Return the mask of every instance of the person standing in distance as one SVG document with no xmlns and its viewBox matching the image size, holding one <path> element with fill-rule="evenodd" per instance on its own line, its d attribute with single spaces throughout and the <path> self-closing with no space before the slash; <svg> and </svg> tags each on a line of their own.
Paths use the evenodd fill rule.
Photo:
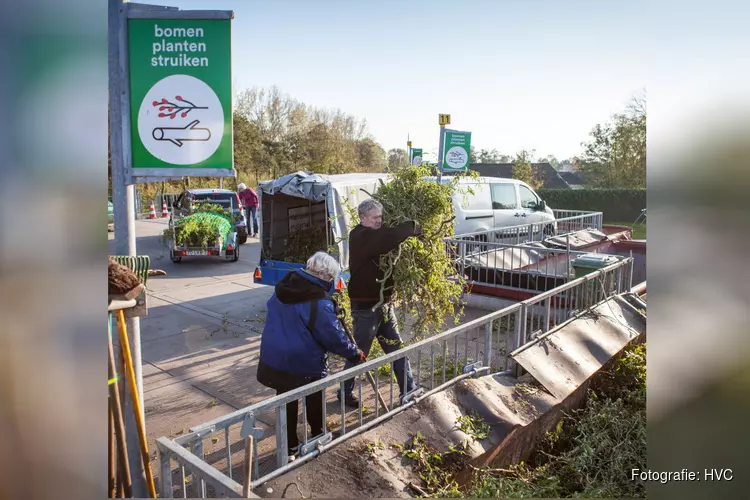
<svg viewBox="0 0 750 500">
<path fill-rule="evenodd" d="M 248 221 L 248 228 L 247 230 L 251 237 L 257 237 L 259 229 L 257 214 L 259 199 L 257 193 L 252 188 L 248 187 L 243 183 L 238 184 L 238 193 L 246 214 Z"/>
<path fill-rule="evenodd" d="M 380 301 L 381 284 L 377 280 L 383 280 L 384 273 L 379 266 L 380 256 L 394 250 L 409 237 L 422 235 L 422 230 L 415 221 L 407 221 L 394 227 L 382 227 L 382 205 L 374 199 L 366 199 L 358 205 L 359 224 L 349 233 L 350 271 L 351 275 L 348 288 L 351 305 L 355 341 L 364 354 L 368 355 L 373 342 L 376 337 L 386 355 L 403 347 L 403 342 L 398 331 L 394 308 L 390 302 L 393 286 L 392 276 L 386 282 L 383 303 L 373 310 Z M 393 363 L 401 397 L 415 389 L 408 358 L 403 358 Z M 344 385 L 344 402 L 347 407 L 358 408 L 361 402 L 353 393 L 355 379 L 348 379 Z M 350 368 L 354 364 L 347 362 L 344 369 Z M 342 395 L 339 390 L 338 397 L 341 401 Z"/>
</svg>

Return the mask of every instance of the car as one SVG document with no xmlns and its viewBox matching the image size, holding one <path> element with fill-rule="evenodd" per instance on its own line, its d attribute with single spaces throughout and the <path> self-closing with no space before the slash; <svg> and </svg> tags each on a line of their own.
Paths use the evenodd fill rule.
<svg viewBox="0 0 750 500">
<path fill-rule="evenodd" d="M 110 224 L 114 223 L 114 218 L 113 203 L 110 201 L 108 201 L 108 224 Z"/>
<path fill-rule="evenodd" d="M 454 234 L 464 235 L 532 224 L 535 232 L 542 230 L 548 237 L 555 233 L 555 217 L 554 212 L 529 185 L 520 180 L 494 177 L 480 177 L 476 179 L 467 178 L 459 180 L 459 187 L 471 187 L 473 194 L 456 192 L 453 196 L 454 213 L 456 217 L 454 224 Z M 451 182 L 451 176 L 442 176 L 441 183 Z M 429 179 L 436 182 L 436 176 Z"/>
<path fill-rule="evenodd" d="M 175 200 L 172 205 L 174 213 L 177 218 L 191 214 L 193 208 L 207 202 L 210 203 L 220 205 L 226 209 L 231 211 L 236 218 L 237 240 L 239 244 L 244 244 L 247 240 L 248 236 L 247 227 L 247 220 L 241 203 L 238 194 L 233 191 L 225 189 L 217 189 L 195 188 L 184 190 Z"/>
</svg>

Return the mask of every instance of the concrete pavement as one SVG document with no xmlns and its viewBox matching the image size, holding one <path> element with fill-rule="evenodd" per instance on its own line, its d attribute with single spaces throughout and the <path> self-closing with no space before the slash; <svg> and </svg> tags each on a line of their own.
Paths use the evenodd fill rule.
<svg viewBox="0 0 750 500">
<path fill-rule="evenodd" d="M 178 265 L 170 261 L 167 248 L 162 245 L 161 233 L 167 227 L 165 219 L 136 221 L 137 253 L 151 256 L 151 269 L 164 269 L 168 275 L 148 278 L 148 316 L 141 319 L 141 331 L 145 408 L 149 450 L 152 457 L 156 457 L 155 439 L 162 436 L 174 438 L 196 425 L 273 396 L 273 391 L 259 384 L 255 378 L 261 335 L 265 322 L 266 304 L 273 292 L 273 287 L 253 284 L 252 275 L 259 259 L 260 247 L 257 239 L 250 238 L 241 248 L 239 262 L 231 262 L 212 257 L 186 258 Z M 260 451 L 272 453 L 273 415 L 259 417 L 259 425 L 267 429 L 265 442 L 259 444 Z M 242 453 L 238 428 L 231 431 L 232 453 Z M 462 322 L 477 318 L 488 312 L 467 307 Z M 214 455 L 225 444 L 221 442 L 205 444 L 204 450 L 208 457 Z M 334 419 L 337 407 L 334 391 L 329 391 L 330 416 Z M 109 252 L 114 253 L 113 233 L 109 233 Z M 155 477 L 160 474 L 155 460 L 152 464 Z M 241 463 L 239 455 L 232 463 Z"/>
<path fill-rule="evenodd" d="M 271 287 L 252 284 L 252 274 L 259 259 L 259 244 L 257 239 L 250 239 L 241 248 L 239 262 L 230 262 L 217 258 L 186 258 L 178 265 L 170 261 L 168 251 L 162 244 L 161 234 L 166 227 L 166 220 L 136 220 L 137 253 L 151 256 L 151 269 L 164 269 L 168 275 L 149 278 L 147 285 L 149 314 L 141 320 L 141 331 L 146 422 L 150 453 L 155 456 L 155 440 L 161 436 L 175 437 L 193 426 L 270 396 L 273 392 L 257 383 L 255 376 L 260 338 L 265 319 L 266 303 L 274 291 Z M 114 234 L 109 232 L 109 253 L 114 254 Z M 154 472 L 158 473 L 158 464 L 154 464 Z"/>
</svg>

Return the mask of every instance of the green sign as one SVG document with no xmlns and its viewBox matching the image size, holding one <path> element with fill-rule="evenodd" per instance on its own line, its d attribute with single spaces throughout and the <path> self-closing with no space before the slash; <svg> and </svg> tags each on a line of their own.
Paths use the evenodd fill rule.
<svg viewBox="0 0 750 500">
<path fill-rule="evenodd" d="M 418 166 L 422 164 L 423 149 L 419 148 L 413 148 L 412 150 L 411 148 L 411 153 L 410 164 L 416 165 Z"/>
<path fill-rule="evenodd" d="M 443 160 L 443 171 L 455 171 L 468 169 L 470 160 L 470 150 L 471 132 L 462 132 L 446 129 L 443 149 L 444 153 Z"/>
<path fill-rule="evenodd" d="M 165 19 L 129 19 L 128 24 L 129 65 L 131 121 L 132 165 L 134 169 L 212 169 L 231 170 L 233 166 L 232 128 L 231 20 Z"/>
</svg>

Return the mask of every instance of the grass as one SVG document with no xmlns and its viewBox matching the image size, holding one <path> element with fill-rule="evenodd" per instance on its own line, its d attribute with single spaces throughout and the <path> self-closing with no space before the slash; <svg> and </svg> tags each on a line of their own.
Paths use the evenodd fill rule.
<svg viewBox="0 0 750 500">
<path fill-rule="evenodd" d="M 646 239 L 647 231 L 647 226 L 645 223 L 641 223 L 635 224 L 632 222 L 605 221 L 604 225 L 610 225 L 625 226 L 633 228 L 632 239 Z"/>
</svg>

